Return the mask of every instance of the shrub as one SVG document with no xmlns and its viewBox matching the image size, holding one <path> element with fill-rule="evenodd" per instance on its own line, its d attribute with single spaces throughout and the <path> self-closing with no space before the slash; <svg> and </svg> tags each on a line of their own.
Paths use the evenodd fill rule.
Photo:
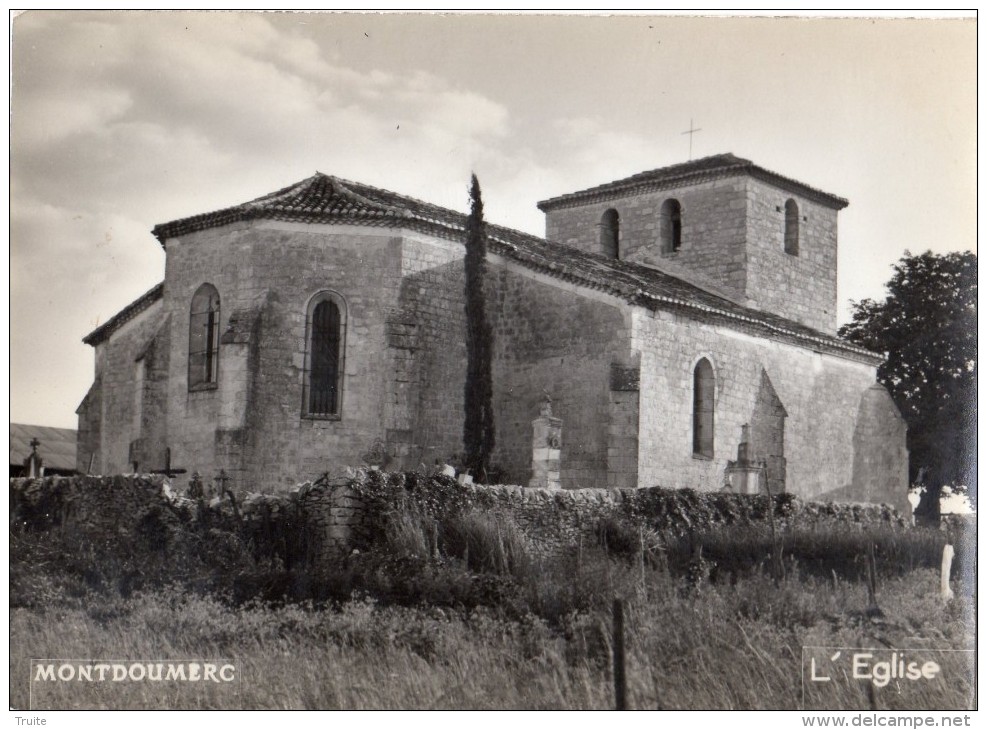
<svg viewBox="0 0 987 730">
<path fill-rule="evenodd" d="M 528 575 L 532 561 L 530 546 L 526 537 L 509 516 L 472 511 L 451 517 L 443 527 L 443 550 L 446 555 L 463 560 L 467 567 L 478 572 L 488 572 L 522 578 Z"/>
<path fill-rule="evenodd" d="M 595 533 L 596 533 L 597 543 L 613 556 L 632 557 L 640 552 L 642 547 L 642 540 L 640 528 L 630 524 L 626 521 L 613 516 L 605 516 L 598 521 Z"/>
</svg>

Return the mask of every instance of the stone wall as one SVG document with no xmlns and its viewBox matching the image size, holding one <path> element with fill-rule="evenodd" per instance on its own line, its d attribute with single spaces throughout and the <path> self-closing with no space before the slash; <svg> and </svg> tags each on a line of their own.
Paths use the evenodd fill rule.
<svg viewBox="0 0 987 730">
<path fill-rule="evenodd" d="M 602 521 L 617 519 L 645 532 L 649 541 L 732 525 L 769 528 L 768 497 L 722 493 L 705 494 L 689 490 L 671 490 L 655 487 L 636 489 L 600 489 L 558 490 L 479 485 L 469 487 L 487 514 L 495 513 L 510 518 L 525 534 L 539 553 L 549 555 L 572 551 L 581 544 L 590 545 L 597 542 Z M 897 511 L 891 506 L 808 502 L 787 495 L 775 499 L 775 520 L 777 529 L 798 525 L 804 527 L 890 525 L 904 528 L 906 524 Z"/>
<path fill-rule="evenodd" d="M 611 425 L 619 408 L 611 405 L 611 368 L 616 359 L 629 357 L 630 309 L 611 296 L 579 289 L 560 280 L 497 264 L 490 267 L 489 315 L 494 334 L 494 409 L 496 416 L 496 446 L 492 460 L 514 482 L 528 484 L 532 454 L 532 422 L 547 394 L 551 398 L 552 416 L 562 419 L 561 456 L 561 481 L 563 488 L 572 489 L 607 484 L 611 444 Z"/>
<path fill-rule="evenodd" d="M 195 530 L 205 521 L 207 527 L 222 527 L 238 533 L 260 559 L 279 557 L 287 568 L 330 569 L 356 545 L 372 545 L 386 521 L 370 510 L 366 486 L 402 494 L 408 482 L 405 475 L 360 472 L 354 477 L 316 483 L 306 482 L 282 494 L 249 494 L 238 500 L 236 510 L 225 496 L 194 500 L 175 494 L 164 476 L 62 477 L 10 480 L 11 528 L 17 530 L 66 530 L 101 544 L 130 545 L 149 519 L 169 530 Z M 440 490 L 459 490 L 458 500 L 488 514 L 498 514 L 515 522 L 540 555 L 568 553 L 596 540 L 602 519 L 618 519 L 660 538 L 731 525 L 766 525 L 769 518 L 768 497 L 655 488 L 566 490 L 504 486 L 457 485 L 441 476 Z M 774 499 L 776 526 L 855 525 L 887 524 L 904 527 L 906 522 L 888 506 L 809 503 L 786 495 Z M 414 474 L 415 489 L 429 490 L 430 480 Z"/>
<path fill-rule="evenodd" d="M 827 492 L 844 487 L 840 498 L 850 501 L 887 501 L 904 511 L 907 485 L 904 421 L 888 400 L 862 400 L 875 386 L 875 368 L 871 365 L 745 335 L 734 330 L 689 319 L 671 312 L 634 312 L 634 343 L 641 353 L 639 460 L 639 483 L 643 486 L 660 484 L 675 488 L 692 487 L 704 491 L 720 491 L 727 461 L 735 459 L 743 425 L 752 423 L 758 413 L 758 398 L 766 376 L 786 413 L 783 434 L 786 489 L 806 500 L 820 498 Z M 692 455 L 693 370 L 701 357 L 710 360 L 715 376 L 714 430 L 713 459 Z M 874 458 L 863 458 L 872 451 Z"/>
<path fill-rule="evenodd" d="M 414 356 L 414 369 L 408 378 L 399 370 L 394 373 L 394 401 L 402 407 L 394 410 L 389 439 L 390 452 L 397 454 L 398 462 L 394 467 L 415 468 L 420 464 L 432 465 L 437 461 L 444 462 L 462 451 L 464 388 L 466 373 L 465 279 L 463 262 L 464 246 L 459 242 L 434 239 L 421 235 L 410 235 L 405 239 L 402 254 L 403 278 L 399 300 L 401 313 L 414 323 L 414 338 L 408 335 L 406 345 L 396 338 L 391 346 L 395 361 L 400 362 L 405 353 Z M 402 351 L 402 346 L 415 348 Z"/>
<path fill-rule="evenodd" d="M 131 446 L 131 464 L 138 463 L 138 471 L 144 472 L 165 467 L 168 459 L 166 452 L 168 445 L 167 395 L 170 357 L 170 342 L 171 330 L 164 321 L 139 355 L 140 360 L 134 364 L 139 369 L 143 363 L 140 391 L 134 395 L 140 399 L 139 412 L 138 432 Z"/>
<path fill-rule="evenodd" d="M 164 465 L 145 460 L 140 444 L 141 430 L 138 422 L 146 418 L 145 424 L 165 424 L 158 405 L 163 403 L 163 394 L 157 389 L 158 367 L 152 367 L 151 378 L 145 379 L 144 386 L 138 394 L 137 370 L 144 367 L 139 363 L 148 353 L 165 320 L 162 304 L 158 301 L 124 324 L 110 338 L 96 346 L 95 384 L 79 409 L 81 432 L 77 454 L 77 466 L 82 471 L 88 471 L 91 460 L 93 473 L 113 474 L 131 472 L 135 461 L 147 471 Z"/>
<path fill-rule="evenodd" d="M 122 549 L 133 549 L 134 540 L 144 532 L 150 519 L 170 532 L 217 528 L 238 532 L 244 543 L 253 547 L 255 557 L 265 559 L 279 558 L 285 567 L 300 566 L 314 570 L 334 564 L 358 535 L 375 523 L 362 514 L 363 506 L 347 480 L 316 484 L 307 481 L 280 495 L 250 493 L 238 500 L 235 508 L 229 498 L 207 494 L 201 501 L 177 494 L 163 475 L 120 475 L 105 477 L 80 476 L 10 479 L 10 525 L 13 530 L 42 531 L 56 529 L 101 546 L 117 544 Z"/>
<path fill-rule="evenodd" d="M 643 193 L 630 194 L 622 198 L 551 210 L 546 215 L 546 238 L 590 252 L 604 253 L 600 238 L 600 223 L 603 213 L 610 208 L 617 210 L 620 218 L 620 258 L 633 261 L 657 258 L 669 260 L 700 273 L 739 293 L 747 290 L 745 241 L 747 232 L 746 178 L 738 176 Z M 681 204 L 681 249 L 676 252 L 662 252 L 660 238 L 662 204 L 673 197 Z"/>
<path fill-rule="evenodd" d="M 170 511 L 176 500 L 163 476 L 122 476 L 96 477 L 87 476 L 10 479 L 10 523 L 12 528 L 43 530 L 54 528 L 74 529 L 95 539 L 112 539 L 116 537 L 131 537 L 144 517 L 153 511 L 164 509 Z"/>
<path fill-rule="evenodd" d="M 222 467 L 233 479 L 234 486 L 257 485 L 266 490 L 284 490 L 292 485 L 284 476 L 287 463 L 291 473 L 315 476 L 345 464 L 360 464 L 361 458 L 385 432 L 386 395 L 390 392 L 386 330 L 389 315 L 398 309 L 398 295 L 401 285 L 401 240 L 388 231 L 340 226 L 331 227 L 260 222 L 213 229 L 166 242 L 165 308 L 171 315 L 171 359 L 168 418 L 173 464 L 211 476 Z M 313 296 L 324 291 L 336 292 L 344 302 L 345 316 L 343 379 L 339 418 L 307 418 L 303 413 L 308 304 Z M 188 307 L 195 289 L 206 281 L 216 286 L 221 298 L 220 377 L 215 389 L 190 392 L 187 387 Z"/>
<path fill-rule="evenodd" d="M 101 435 L 101 410 L 102 390 L 101 373 L 97 373 L 93 383 L 76 411 L 78 418 L 78 425 L 76 455 L 76 470 L 83 475 L 93 470 L 101 469 L 98 462 L 101 449 L 100 445 Z"/>
<path fill-rule="evenodd" d="M 630 261 L 668 263 L 699 274 L 744 297 L 749 304 L 831 334 L 836 332 L 837 210 L 745 175 L 736 176 L 642 193 L 629 193 L 625 197 L 553 209 L 546 213 L 546 238 L 586 251 L 604 254 L 600 235 L 602 214 L 609 209 L 617 210 L 620 218 L 620 258 Z M 660 237 L 662 203 L 674 197 L 681 205 L 681 250 L 663 252 Z M 784 251 L 785 202 L 793 198 L 799 207 L 799 254 L 791 255 Z"/>
<path fill-rule="evenodd" d="M 837 210 L 754 179 L 749 179 L 747 185 L 747 295 L 760 308 L 802 323 L 831 335 L 837 332 Z M 790 198 L 796 202 L 799 212 L 799 245 L 797 256 L 784 251 L 785 204 Z"/>
</svg>

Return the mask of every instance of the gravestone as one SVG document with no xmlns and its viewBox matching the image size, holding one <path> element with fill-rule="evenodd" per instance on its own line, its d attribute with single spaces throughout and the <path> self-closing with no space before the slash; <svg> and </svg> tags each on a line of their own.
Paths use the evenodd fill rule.
<svg viewBox="0 0 987 730">
<path fill-rule="evenodd" d="M 532 423 L 533 438 L 532 445 L 532 475 L 528 485 L 532 488 L 561 488 L 560 472 L 561 468 L 561 434 L 562 420 L 552 416 L 551 398 L 546 395 L 541 407 L 539 416 Z"/>
</svg>

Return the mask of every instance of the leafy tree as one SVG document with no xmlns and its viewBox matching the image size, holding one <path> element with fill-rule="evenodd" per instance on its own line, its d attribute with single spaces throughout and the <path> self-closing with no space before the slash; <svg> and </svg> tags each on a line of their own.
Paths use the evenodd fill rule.
<svg viewBox="0 0 987 730">
<path fill-rule="evenodd" d="M 465 301 L 467 332 L 467 371 L 465 385 L 465 415 L 463 436 L 466 468 L 478 479 L 485 479 L 495 441 L 492 401 L 492 331 L 486 317 L 484 289 L 487 241 L 480 187 L 475 173 L 472 177 L 470 190 L 471 208 L 466 229 L 465 278 Z"/>
<path fill-rule="evenodd" d="M 942 485 L 963 484 L 975 492 L 976 469 L 977 329 L 977 257 L 969 252 L 938 255 L 930 251 L 914 256 L 908 251 L 894 266 L 894 275 L 887 284 L 887 300 L 852 302 L 853 320 L 839 329 L 839 336 L 874 351 L 886 353 L 888 358 L 878 371 L 878 378 L 888 389 L 908 425 L 911 483 L 919 480 L 927 485 L 934 505 Z"/>
</svg>

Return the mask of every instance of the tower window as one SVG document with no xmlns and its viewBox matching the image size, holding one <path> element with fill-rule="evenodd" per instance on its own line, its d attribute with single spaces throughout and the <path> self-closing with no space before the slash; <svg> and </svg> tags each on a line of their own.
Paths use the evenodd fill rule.
<svg viewBox="0 0 987 730">
<path fill-rule="evenodd" d="M 600 226 L 600 238 L 603 254 L 612 258 L 620 258 L 619 239 L 619 215 L 616 209 L 609 209 L 602 215 Z"/>
<path fill-rule="evenodd" d="M 218 380 L 219 332 L 220 316 L 220 299 L 216 288 L 207 283 L 200 286 L 193 296 L 190 309 L 188 384 L 190 390 L 214 387 Z"/>
<path fill-rule="evenodd" d="M 342 298 L 333 292 L 318 293 L 311 301 L 308 309 L 307 324 L 304 415 L 317 418 L 337 417 L 340 413 L 342 384 L 345 325 L 345 306 Z"/>
<path fill-rule="evenodd" d="M 703 358 L 696 365 L 694 371 L 693 435 L 693 454 L 700 457 L 712 458 L 714 451 L 714 412 L 715 378 L 712 366 L 708 360 Z"/>
<path fill-rule="evenodd" d="M 799 210 L 796 201 L 792 199 L 788 199 L 785 204 L 785 221 L 784 244 L 785 253 L 795 256 L 799 255 Z"/>
<path fill-rule="evenodd" d="M 682 243 L 682 224 L 681 205 L 677 199 L 668 199 L 662 204 L 660 214 L 660 229 L 661 249 L 663 253 L 670 253 L 679 251 Z"/>
</svg>

